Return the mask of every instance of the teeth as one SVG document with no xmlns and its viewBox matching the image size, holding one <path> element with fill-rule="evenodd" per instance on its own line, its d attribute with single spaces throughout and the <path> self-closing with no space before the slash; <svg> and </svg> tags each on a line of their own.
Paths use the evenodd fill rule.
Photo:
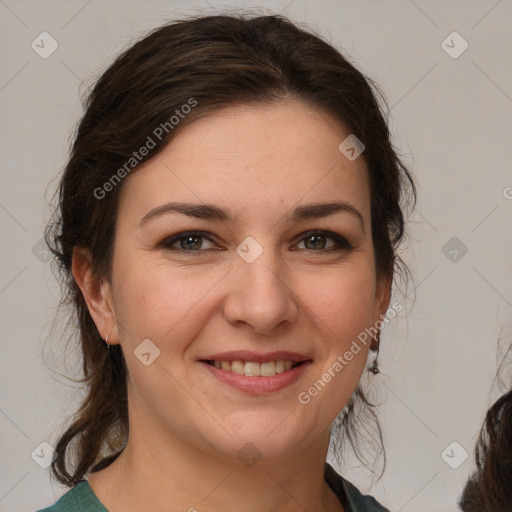
<svg viewBox="0 0 512 512">
<path fill-rule="evenodd" d="M 270 362 L 263 363 L 260 365 L 260 370 L 259 374 L 262 376 L 271 376 L 276 374 L 276 365 L 274 361 L 270 361 Z"/>
<path fill-rule="evenodd" d="M 231 365 L 231 371 L 239 375 L 243 375 L 244 373 L 244 363 L 241 361 L 233 361 Z M 225 362 L 222 362 L 222 369 L 226 370 L 226 369 L 230 370 L 227 368 L 223 367 Z M 229 365 L 229 361 L 227 364 Z"/>
<path fill-rule="evenodd" d="M 256 362 L 246 362 L 245 364 L 244 371 L 244 375 L 251 376 L 259 376 L 260 374 L 260 367 L 263 366 Z"/>
<path fill-rule="evenodd" d="M 286 360 L 270 361 L 262 363 L 247 361 L 235 360 L 233 361 L 212 361 L 215 367 L 226 371 L 230 371 L 238 375 L 255 376 L 272 376 L 290 369 L 297 364 L 290 360 Z"/>
</svg>

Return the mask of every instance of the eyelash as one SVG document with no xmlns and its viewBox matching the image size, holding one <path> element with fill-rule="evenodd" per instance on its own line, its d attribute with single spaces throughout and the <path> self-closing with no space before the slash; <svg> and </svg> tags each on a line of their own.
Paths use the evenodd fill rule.
<svg viewBox="0 0 512 512">
<path fill-rule="evenodd" d="M 212 239 L 210 233 L 202 231 L 186 231 L 174 235 L 163 240 L 159 245 L 162 248 L 168 250 L 182 252 L 180 253 L 199 255 L 206 251 L 213 249 L 186 250 L 186 249 L 171 247 L 177 242 L 190 236 L 193 236 L 199 238 L 205 238 L 213 243 L 215 243 Z M 301 234 L 302 237 L 298 243 L 302 242 L 307 238 L 313 236 L 324 236 L 328 239 L 334 240 L 338 248 L 330 249 L 322 249 L 318 250 L 304 249 L 298 249 L 314 253 L 328 253 L 351 250 L 353 247 L 344 237 L 328 231 L 322 230 L 311 230 Z"/>
</svg>

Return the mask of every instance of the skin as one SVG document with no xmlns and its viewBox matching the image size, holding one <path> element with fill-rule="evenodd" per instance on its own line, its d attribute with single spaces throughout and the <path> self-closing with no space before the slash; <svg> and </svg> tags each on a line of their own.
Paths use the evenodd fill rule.
<svg viewBox="0 0 512 512">
<path fill-rule="evenodd" d="M 130 433 L 128 444 L 122 455 L 107 468 L 88 476 L 95 494 L 111 512 L 149 510 L 157 511 L 182 510 L 241 512 L 316 510 L 343 511 L 341 505 L 323 478 L 331 424 L 353 394 L 367 360 L 369 345 L 365 346 L 308 405 L 302 405 L 296 397 L 318 380 L 364 329 L 383 317 L 389 305 L 390 278 L 376 275 L 371 231 L 369 183 L 364 157 L 349 162 L 337 147 L 349 133 L 327 116 L 298 101 L 286 100 L 270 105 L 228 107 L 188 124 L 161 153 L 135 172 L 123 183 L 115 241 L 111 282 L 93 277 L 86 253 L 75 249 L 73 271 L 100 334 L 111 343 L 120 343 L 127 361 Z M 260 351 L 288 350 L 302 353 L 313 360 L 297 382 L 268 396 L 254 396 L 231 388 L 214 378 L 197 360 L 208 354 L 241 349 Z M 138 226 L 149 210 L 172 201 L 215 204 L 232 212 L 233 221 L 206 220 L 173 213 L 164 214 Z M 298 205 L 345 200 L 361 213 L 365 229 L 355 214 L 345 211 L 290 223 L 285 216 Z M 213 236 L 190 243 L 201 251 L 188 254 L 177 241 L 174 251 L 160 246 L 163 240 L 186 230 L 204 230 Z M 143 339 L 150 339 L 160 350 L 160 356 L 146 367 L 132 353 Z M 354 247 L 337 249 L 336 240 L 320 237 L 319 246 L 309 244 L 303 233 L 315 229 L 330 231 L 343 237 Z M 254 262 L 248 263 L 235 252 L 238 245 L 250 235 L 264 250 Z M 249 441 L 255 445 L 263 457 L 252 467 L 243 466 L 236 453 Z"/>
</svg>

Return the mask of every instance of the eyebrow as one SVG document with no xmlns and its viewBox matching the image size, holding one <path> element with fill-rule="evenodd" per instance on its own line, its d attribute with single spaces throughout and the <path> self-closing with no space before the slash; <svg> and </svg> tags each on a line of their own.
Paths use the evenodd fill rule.
<svg viewBox="0 0 512 512">
<path fill-rule="evenodd" d="M 236 222 L 236 217 L 231 215 L 229 211 L 225 209 L 212 204 L 199 204 L 176 202 L 170 202 L 150 210 L 140 221 L 139 227 L 145 224 L 151 220 L 166 214 L 177 213 L 192 217 L 209 220 Z M 291 223 L 314 218 L 321 218 L 341 212 L 350 213 L 358 219 L 364 234 L 365 230 L 364 218 L 361 213 L 351 204 L 343 201 L 323 203 L 316 203 L 297 206 L 291 213 L 287 215 L 287 221 Z"/>
</svg>

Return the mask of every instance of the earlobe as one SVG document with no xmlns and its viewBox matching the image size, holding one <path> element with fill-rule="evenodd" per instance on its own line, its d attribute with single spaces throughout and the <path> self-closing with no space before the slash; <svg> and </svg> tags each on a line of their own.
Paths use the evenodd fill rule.
<svg viewBox="0 0 512 512">
<path fill-rule="evenodd" d="M 117 337 L 115 331 L 115 315 L 112 306 L 110 284 L 96 276 L 93 271 L 89 252 L 85 249 L 76 246 L 73 251 L 72 262 L 72 271 L 74 278 L 82 293 L 86 302 L 90 314 L 103 340 L 110 334 L 108 343 L 113 344 L 113 340 Z"/>
<path fill-rule="evenodd" d="M 379 354 L 380 344 L 381 329 L 384 323 L 384 319 L 390 304 L 392 277 L 384 276 L 380 276 L 377 281 L 375 300 L 375 309 L 374 328 L 376 328 L 376 334 L 372 340 L 370 347 L 371 351 L 376 352 L 375 358 L 370 366 L 367 370 L 375 375 L 376 375 L 380 372 L 377 359 Z"/>
</svg>

